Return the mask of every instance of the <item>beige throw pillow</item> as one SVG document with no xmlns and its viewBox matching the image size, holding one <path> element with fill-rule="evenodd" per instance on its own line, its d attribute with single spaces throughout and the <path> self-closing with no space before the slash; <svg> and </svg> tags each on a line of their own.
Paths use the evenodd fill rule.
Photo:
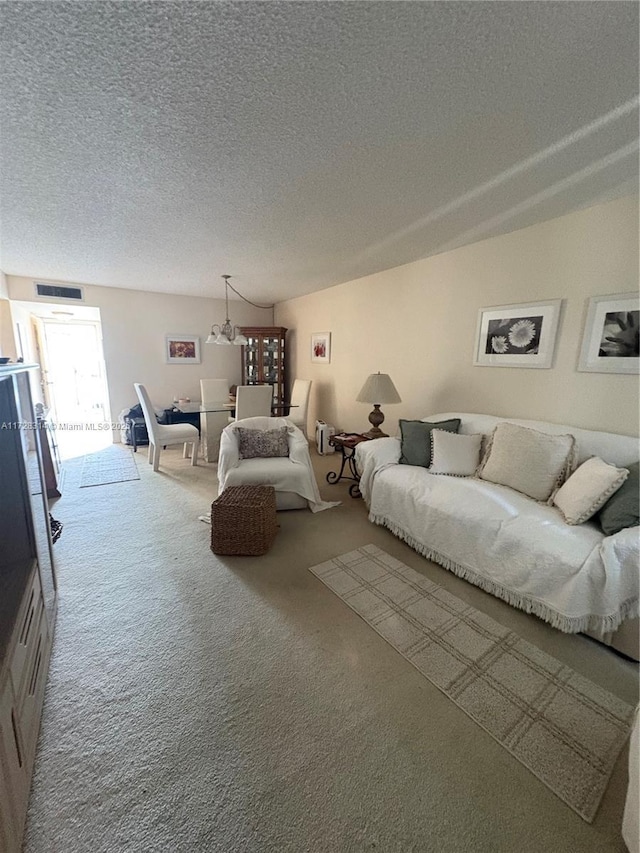
<svg viewBox="0 0 640 853">
<path fill-rule="evenodd" d="M 575 456 L 575 438 L 571 435 L 552 435 L 504 421 L 496 426 L 482 464 L 478 472 L 479 478 L 498 484 L 508 486 L 539 501 L 546 502 L 553 496 L 572 470 Z"/>
<path fill-rule="evenodd" d="M 457 476 L 473 476 L 479 464 L 481 444 L 483 438 L 483 434 L 474 434 L 470 435 L 454 433 L 435 428 L 431 432 L 431 462 L 427 469 L 434 474 L 445 474 Z"/>
<path fill-rule="evenodd" d="M 563 515 L 566 522 L 571 525 L 581 524 L 593 516 L 622 485 L 629 475 L 629 470 L 622 468 L 618 468 L 605 462 L 598 457 L 592 457 L 584 462 L 569 478 L 554 496 L 553 501 Z"/>
</svg>

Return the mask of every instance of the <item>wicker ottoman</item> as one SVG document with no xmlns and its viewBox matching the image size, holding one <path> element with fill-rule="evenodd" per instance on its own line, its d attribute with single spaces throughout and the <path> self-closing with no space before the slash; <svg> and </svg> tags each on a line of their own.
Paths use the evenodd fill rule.
<svg viewBox="0 0 640 853">
<path fill-rule="evenodd" d="M 277 531 L 275 491 L 274 486 L 237 486 L 226 489 L 221 496 L 214 501 L 211 508 L 211 550 L 217 555 L 244 555 L 251 556 L 264 554 L 269 550 Z"/>
</svg>

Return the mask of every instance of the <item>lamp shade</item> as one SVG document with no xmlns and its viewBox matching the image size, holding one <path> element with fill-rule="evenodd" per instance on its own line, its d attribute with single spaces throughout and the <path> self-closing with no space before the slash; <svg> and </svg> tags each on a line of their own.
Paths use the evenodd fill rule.
<svg viewBox="0 0 640 853">
<path fill-rule="evenodd" d="M 361 390 L 356 398 L 356 402 L 362 402 L 376 404 L 385 404 L 398 403 L 402 402 L 400 397 L 389 375 L 385 374 L 377 373 L 369 376 L 365 382 Z"/>
</svg>

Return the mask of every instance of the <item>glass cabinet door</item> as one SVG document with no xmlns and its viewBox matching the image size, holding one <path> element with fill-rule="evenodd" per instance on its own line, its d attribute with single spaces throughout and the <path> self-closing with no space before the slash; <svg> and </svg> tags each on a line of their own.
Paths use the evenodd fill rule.
<svg viewBox="0 0 640 853">
<path fill-rule="evenodd" d="M 247 336 L 248 343 L 244 348 L 245 363 L 244 372 L 244 384 L 252 385 L 253 384 L 259 384 L 259 340 L 251 336 Z"/>
<path fill-rule="evenodd" d="M 263 369 L 264 381 L 277 386 L 279 375 L 279 365 L 278 356 L 280 348 L 279 345 L 279 339 L 275 337 L 265 337 L 263 345 Z"/>
<path fill-rule="evenodd" d="M 286 329 L 281 327 L 246 327 L 241 330 L 247 339 L 247 343 L 243 348 L 243 384 L 269 384 L 273 386 L 274 403 L 283 403 L 285 387 L 285 356 L 284 352 Z"/>
</svg>

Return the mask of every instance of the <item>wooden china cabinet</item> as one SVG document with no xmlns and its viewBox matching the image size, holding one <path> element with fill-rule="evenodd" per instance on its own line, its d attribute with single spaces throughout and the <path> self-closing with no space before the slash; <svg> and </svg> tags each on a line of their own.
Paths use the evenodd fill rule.
<svg viewBox="0 0 640 853">
<path fill-rule="evenodd" d="M 285 400 L 286 375 L 285 360 L 285 342 L 287 329 L 282 327 L 242 327 L 241 332 L 247 339 L 247 344 L 242 347 L 242 357 L 243 385 L 269 384 L 273 386 L 273 400 L 275 404 L 284 404 Z"/>
</svg>

